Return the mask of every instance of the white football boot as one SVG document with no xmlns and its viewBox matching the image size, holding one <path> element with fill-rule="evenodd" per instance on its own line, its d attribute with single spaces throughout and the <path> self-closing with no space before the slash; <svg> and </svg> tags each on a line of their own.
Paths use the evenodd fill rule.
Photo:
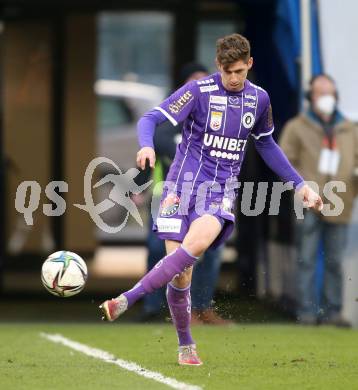
<svg viewBox="0 0 358 390">
<path fill-rule="evenodd" d="M 126 311 L 128 307 L 128 302 L 126 296 L 122 294 L 116 298 L 113 298 L 102 303 L 99 307 L 103 314 L 102 320 L 112 322 L 115 320 L 122 314 Z"/>
</svg>

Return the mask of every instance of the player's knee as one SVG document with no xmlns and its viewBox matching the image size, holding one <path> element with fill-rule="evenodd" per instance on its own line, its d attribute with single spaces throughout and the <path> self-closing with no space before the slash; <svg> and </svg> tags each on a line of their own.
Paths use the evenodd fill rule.
<svg viewBox="0 0 358 390">
<path fill-rule="evenodd" d="M 204 238 L 198 238 L 196 239 L 192 238 L 190 239 L 184 240 L 183 245 L 186 250 L 192 255 L 196 257 L 200 257 L 205 251 L 208 247 L 208 242 L 209 241 Z"/>
</svg>

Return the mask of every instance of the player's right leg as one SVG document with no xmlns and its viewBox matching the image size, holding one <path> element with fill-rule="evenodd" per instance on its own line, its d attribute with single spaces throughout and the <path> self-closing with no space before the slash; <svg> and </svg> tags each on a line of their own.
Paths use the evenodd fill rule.
<svg viewBox="0 0 358 390">
<path fill-rule="evenodd" d="M 198 366 L 203 364 L 197 353 L 195 341 L 193 340 L 190 327 L 191 321 L 191 297 L 190 293 L 192 269 L 194 267 L 191 267 L 175 277 L 167 286 L 167 300 L 170 311 L 174 327 L 175 326 L 178 338 L 178 363 L 181 365 L 185 365 Z"/>
<path fill-rule="evenodd" d="M 104 315 L 103 320 L 113 321 L 143 296 L 165 285 L 172 280 L 174 276 L 180 274 L 186 269 L 191 267 L 197 259 L 216 239 L 220 232 L 222 227 L 218 219 L 211 215 L 203 215 L 192 222 L 182 244 L 173 252 L 169 254 L 159 261 L 156 266 L 141 279 L 131 290 L 127 291 L 114 299 L 105 301 L 100 307 Z"/>
<path fill-rule="evenodd" d="M 176 329 L 179 343 L 178 363 L 181 365 L 200 366 L 202 362 L 197 353 L 196 345 L 192 337 L 190 328 L 191 318 L 191 298 L 190 291 L 193 267 L 190 267 L 175 277 L 167 286 L 167 300 L 173 322 Z M 183 248 L 185 243 L 192 253 L 200 255 L 209 247 L 221 231 L 221 225 L 217 218 L 210 215 L 205 215 L 193 221 L 183 242 Z M 167 240 L 166 245 L 168 254 L 177 243 Z"/>
<path fill-rule="evenodd" d="M 186 250 L 194 256 L 199 257 L 208 249 L 218 236 L 221 232 L 222 226 L 218 219 L 214 215 L 204 214 L 193 221 L 190 226 L 188 232 L 184 238 L 182 245 Z"/>
<path fill-rule="evenodd" d="M 168 305 L 170 311 L 173 324 L 175 326 L 178 338 L 179 348 L 178 363 L 181 365 L 201 365 L 202 363 L 196 352 L 196 346 L 191 334 L 190 324 L 191 322 L 191 297 L 190 292 L 192 273 L 193 267 L 189 267 L 180 274 L 174 277 L 167 285 L 167 289 L 166 293 Z M 170 253 L 177 249 L 180 243 L 170 240 L 165 240 L 167 253 Z"/>
</svg>

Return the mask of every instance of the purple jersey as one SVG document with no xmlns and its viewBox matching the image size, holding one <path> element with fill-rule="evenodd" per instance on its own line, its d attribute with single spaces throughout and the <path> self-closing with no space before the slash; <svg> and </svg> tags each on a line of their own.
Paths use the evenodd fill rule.
<svg viewBox="0 0 358 390">
<path fill-rule="evenodd" d="M 247 80 L 240 92 L 230 92 L 223 87 L 220 72 L 198 80 L 189 82 L 165 100 L 162 104 L 143 116 L 138 123 L 139 142 L 141 147 L 153 147 L 153 137 L 155 126 L 167 119 L 174 125 L 183 122 L 182 141 L 177 148 L 175 157 L 167 176 L 159 212 L 153 227 L 161 238 L 182 242 L 193 220 L 204 214 L 215 215 L 222 225 L 221 233 L 212 245 L 221 245 L 232 231 L 234 219 L 233 206 L 236 195 L 237 179 L 245 155 L 247 142 L 249 135 L 254 136 L 256 149 L 269 167 L 287 182 L 292 181 L 296 187 L 304 181 L 290 164 L 271 136 L 274 130 L 270 101 L 266 91 Z"/>
<path fill-rule="evenodd" d="M 247 80 L 245 81 L 244 88 L 239 92 L 232 92 L 225 89 L 222 84 L 220 72 L 198 80 L 191 81 L 179 89 L 164 101 L 160 106 L 156 107 L 174 125 L 184 121 L 182 135 L 182 142 L 178 145 L 175 157 L 167 177 L 167 181 L 173 181 L 179 188 L 183 181 L 192 181 L 191 193 L 195 193 L 201 183 L 211 181 L 213 185 L 217 183 L 224 186 L 228 179 L 238 177 L 246 150 L 247 140 L 250 134 L 257 139 L 263 136 L 271 134 L 274 130 L 269 96 L 266 91 Z M 180 188 L 176 189 L 181 192 Z"/>
</svg>

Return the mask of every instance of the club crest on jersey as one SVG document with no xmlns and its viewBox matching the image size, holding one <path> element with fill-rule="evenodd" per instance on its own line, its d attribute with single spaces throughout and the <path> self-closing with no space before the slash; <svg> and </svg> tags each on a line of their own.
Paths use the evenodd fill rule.
<svg viewBox="0 0 358 390">
<path fill-rule="evenodd" d="M 160 215 L 164 217 L 169 217 L 173 215 L 178 211 L 180 204 L 180 198 L 175 194 L 171 193 L 166 196 L 166 197 L 162 202 L 160 208 Z"/>
<path fill-rule="evenodd" d="M 215 131 L 218 131 L 221 127 L 223 115 L 223 112 L 215 111 L 211 111 L 210 124 L 211 129 Z"/>
<path fill-rule="evenodd" d="M 254 114 L 250 112 L 248 112 L 244 114 L 242 119 L 242 123 L 245 128 L 249 129 L 253 127 L 255 120 Z"/>
</svg>

